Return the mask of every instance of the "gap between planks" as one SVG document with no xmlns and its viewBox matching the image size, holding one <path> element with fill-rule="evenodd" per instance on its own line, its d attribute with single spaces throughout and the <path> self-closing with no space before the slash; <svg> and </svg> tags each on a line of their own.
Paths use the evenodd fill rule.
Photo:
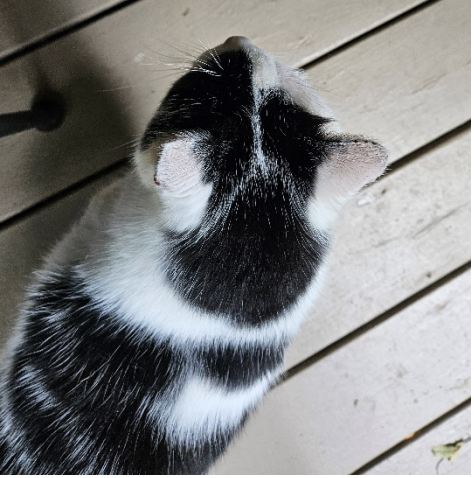
<svg viewBox="0 0 474 478">
<path fill-rule="evenodd" d="M 396 17 L 389 20 L 382 24 L 377 26 L 350 40 L 321 55 L 316 57 L 310 61 L 300 66 L 300 68 L 307 69 L 312 67 L 342 52 L 347 50 L 355 45 L 371 36 L 380 32 L 400 22 L 441 1 L 443 0 L 426 0 L 426 1 L 407 10 Z"/>
<path fill-rule="evenodd" d="M 62 28 L 36 41 L 32 41 L 19 49 L 0 58 L 0 67 L 5 65 L 19 58 L 24 55 L 35 51 L 96 22 L 114 13 L 140 1 L 141 0 L 124 0 L 119 4 L 108 8 L 76 23 Z M 441 0 L 426 0 L 426 1 L 409 9 L 397 16 L 367 31 L 323 54 L 297 67 L 306 68 L 320 61 L 339 52 L 339 51 L 351 46 L 359 41 L 396 23 L 403 20 L 409 16 L 417 13 L 421 10 Z"/>
<path fill-rule="evenodd" d="M 434 429 L 471 405 L 471 398 L 469 398 L 464 401 L 439 417 L 415 432 L 412 437 L 403 440 L 368 462 L 350 474 L 353 475 L 362 475 L 382 462 L 413 443 Z"/>
<path fill-rule="evenodd" d="M 101 180 L 108 176 L 118 172 L 131 164 L 131 157 L 127 156 L 100 170 L 90 175 L 85 177 L 71 185 L 63 189 L 58 191 L 54 194 L 43 199 L 26 209 L 11 217 L 0 223 L 0 233 L 12 226 L 21 222 L 27 219 L 43 209 L 63 199 L 68 196 L 77 192 L 92 184 Z"/>
<path fill-rule="evenodd" d="M 383 176 L 384 178 L 395 171 L 407 166 L 421 157 L 433 151 L 439 147 L 467 131 L 471 129 L 471 120 L 469 120 L 456 127 L 406 155 L 389 165 Z"/>
<path fill-rule="evenodd" d="M 28 41 L 25 45 L 2 57 L 0 55 L 0 67 L 5 65 L 19 58 L 24 55 L 32 52 L 50 44 L 57 40 L 74 32 L 90 25 L 118 11 L 140 1 L 141 0 L 124 0 L 118 4 L 114 5 L 77 22 L 71 25 L 64 26 L 40 39 Z"/>
<path fill-rule="evenodd" d="M 278 384 L 290 379 L 299 373 L 312 366 L 334 352 L 340 349 L 356 339 L 394 316 L 418 301 L 462 274 L 471 268 L 471 261 L 459 267 L 396 305 L 334 342 L 325 347 L 313 355 L 287 370 Z"/>
</svg>

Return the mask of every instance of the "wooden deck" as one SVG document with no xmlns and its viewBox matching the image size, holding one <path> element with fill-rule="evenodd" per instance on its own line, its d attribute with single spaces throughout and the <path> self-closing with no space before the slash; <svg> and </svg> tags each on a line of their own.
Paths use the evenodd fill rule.
<svg viewBox="0 0 474 478">
<path fill-rule="evenodd" d="M 80 215 L 92 194 L 122 172 L 135 140 L 177 74 L 157 62 L 181 55 L 169 43 L 187 51 L 221 42 L 230 35 L 244 35 L 285 62 L 306 69 L 315 86 L 330 105 L 345 130 L 379 139 L 390 151 L 390 170 L 383 178 L 360 193 L 347 208 L 338 231 L 324 292 L 286 356 L 287 378 L 272 391 L 212 473 L 221 474 L 470 474 L 470 281 L 470 2 L 466 0 L 238 0 L 138 0 L 83 0 L 72 2 L 17 0 L 0 4 L 0 113 L 26 109 L 37 89 L 47 85 L 62 92 L 69 106 L 67 120 L 57 132 L 47 134 L 31 131 L 0 139 L 0 290 L 1 294 L 0 347 L 6 342 L 31 272 L 41 263 L 41 258 Z M 465 440 L 456 461 L 442 460 L 432 454 L 431 447 Z"/>
</svg>

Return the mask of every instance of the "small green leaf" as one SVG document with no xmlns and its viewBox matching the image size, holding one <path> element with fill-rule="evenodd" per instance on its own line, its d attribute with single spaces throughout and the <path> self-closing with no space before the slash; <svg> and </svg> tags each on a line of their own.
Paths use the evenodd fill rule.
<svg viewBox="0 0 474 478">
<path fill-rule="evenodd" d="M 432 447 L 431 450 L 434 455 L 442 459 L 446 459 L 449 461 L 454 461 L 457 457 L 465 441 L 466 440 L 460 440 L 453 443 L 442 445 Z"/>
</svg>

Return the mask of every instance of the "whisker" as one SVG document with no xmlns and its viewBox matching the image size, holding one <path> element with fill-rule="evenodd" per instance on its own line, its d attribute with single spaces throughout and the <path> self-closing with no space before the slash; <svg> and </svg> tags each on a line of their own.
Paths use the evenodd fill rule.
<svg viewBox="0 0 474 478">
<path fill-rule="evenodd" d="M 316 85 L 313 85 L 309 83 L 304 80 L 297 78 L 292 78 L 292 81 L 299 84 L 301 86 L 302 86 L 308 90 L 308 92 L 311 92 L 312 90 L 323 91 L 332 95 L 338 96 L 338 97 L 346 99 L 346 97 L 320 87 Z"/>
<path fill-rule="evenodd" d="M 141 137 L 138 137 L 134 139 L 126 142 L 114 147 L 108 149 L 111 151 L 119 149 L 123 147 L 128 146 L 131 150 L 132 148 L 134 149 L 140 142 Z"/>
<path fill-rule="evenodd" d="M 205 65 L 209 68 L 212 68 L 212 65 L 202 60 L 198 59 L 197 59 L 194 61 L 201 63 Z"/>
<path fill-rule="evenodd" d="M 171 76 L 182 73 L 181 72 L 181 70 L 179 70 L 167 75 L 151 78 L 150 80 L 146 81 L 142 81 L 134 84 L 111 88 L 105 89 L 94 90 L 95 93 L 104 93 L 117 91 L 129 89 L 146 85 Z M 150 70 L 153 71 L 161 71 L 159 70 Z"/>
<path fill-rule="evenodd" d="M 224 70 L 224 69 L 221 64 L 217 59 L 213 52 L 213 49 L 217 56 L 217 52 L 212 48 L 207 50 L 210 54 L 214 60 L 217 65 L 222 69 L 220 70 Z"/>
<path fill-rule="evenodd" d="M 179 57 L 173 56 L 161 53 L 157 54 L 157 55 L 159 59 L 160 58 L 167 59 L 168 61 L 179 62 L 189 62 L 195 58 L 191 56 L 181 57 Z M 153 62 L 157 59 L 149 57 Z"/>
<path fill-rule="evenodd" d="M 185 49 L 180 48 L 175 44 L 177 43 L 176 39 L 174 43 L 171 43 L 167 41 L 160 38 L 158 40 L 170 48 L 182 54 L 187 55 L 194 52 L 187 50 L 183 50 Z"/>
<path fill-rule="evenodd" d="M 216 58 L 216 60 L 219 65 L 224 71 L 224 68 L 221 63 L 221 59 L 216 49 L 217 48 L 212 48 L 213 52 L 214 51 Z"/>
<path fill-rule="evenodd" d="M 220 77 L 223 75 L 218 74 L 211 70 L 207 70 L 202 68 L 199 69 L 195 69 L 190 71 L 198 72 L 202 72 L 210 75 L 211 76 Z"/>
<path fill-rule="evenodd" d="M 186 42 L 181 40 L 181 44 L 185 47 L 188 48 L 191 53 L 195 53 L 197 55 L 201 55 L 203 52 L 200 46 L 197 45 L 188 41 Z"/>
<path fill-rule="evenodd" d="M 205 53 L 209 52 L 209 48 L 205 46 L 205 45 L 199 38 L 198 40 L 200 44 L 201 44 L 204 49 L 204 53 Z"/>
<path fill-rule="evenodd" d="M 191 65 L 187 66 L 186 64 L 170 63 L 166 63 L 159 60 L 155 60 L 155 63 L 161 64 L 165 66 L 173 67 L 175 69 L 187 70 L 189 71 L 192 67 Z"/>
<path fill-rule="evenodd" d="M 178 40 L 174 40 L 173 44 L 161 38 L 157 38 L 157 41 L 166 46 L 170 49 L 180 54 L 181 56 L 177 58 L 165 53 L 156 51 L 156 50 L 148 45 L 144 47 L 158 57 L 171 59 L 174 61 L 176 60 L 180 62 L 187 61 L 194 61 L 196 57 L 202 55 L 202 51 L 200 48 L 199 50 L 194 46 L 184 44 L 184 42 L 181 42 L 184 46 L 181 48 L 177 46 Z"/>
<path fill-rule="evenodd" d="M 172 76 L 176 76 L 176 75 L 181 73 L 180 71 L 176 71 L 166 75 L 155 78 L 155 80 L 160 80 L 171 77 Z M 159 71 L 157 70 L 152 70 L 155 71 Z"/>
</svg>

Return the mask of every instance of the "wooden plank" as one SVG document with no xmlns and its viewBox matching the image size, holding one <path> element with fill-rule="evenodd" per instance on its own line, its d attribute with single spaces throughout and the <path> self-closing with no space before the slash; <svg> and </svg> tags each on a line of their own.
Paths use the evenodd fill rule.
<svg viewBox="0 0 474 478">
<path fill-rule="evenodd" d="M 470 270 L 456 278 L 342 348 L 275 388 L 255 415 L 250 418 L 243 433 L 232 445 L 220 463 L 214 467 L 211 474 L 348 474 L 402 440 L 413 431 L 425 426 L 447 410 L 464 401 L 470 394 Z"/>
<path fill-rule="evenodd" d="M 3 0 L 0 4 L 0 60 L 18 51 L 22 48 L 58 31 L 71 26 L 113 6 L 118 4 L 123 0 L 84 0 L 65 2 L 59 2 L 55 0 L 43 0 L 39 2 L 35 0 Z"/>
<path fill-rule="evenodd" d="M 144 0 L 6 66 L 0 70 L 0 101 L 5 111 L 17 111 L 27 108 L 36 91 L 47 86 L 61 92 L 66 99 L 68 110 L 66 120 L 59 130 L 49 134 L 31 131 L 0 140 L 0 152 L 4 174 L 0 177 L 0 220 L 5 220 L 41 200 L 123 157 L 132 151 L 131 143 L 137 139 L 177 73 L 159 65 L 158 60 L 170 61 L 164 55 L 183 57 L 181 53 L 166 46 L 167 41 L 190 52 L 200 47 L 199 40 L 207 44 L 220 44 L 229 34 L 245 34 L 265 50 L 288 53 L 287 58 L 295 65 L 319 55 L 418 4 L 421 0 L 387 0 L 383 2 L 368 0 L 344 4 L 330 0 L 273 1 L 247 0 L 240 2 L 238 9 L 232 0 L 204 2 L 190 6 L 187 1 L 163 2 Z M 445 131 L 458 121 L 458 116 L 448 116 L 442 127 Z M 388 48 L 383 42 L 384 32 L 379 32 L 380 50 Z M 457 32 L 464 29 L 462 15 L 455 27 Z M 453 48 L 453 54 L 455 62 L 460 60 L 460 54 Z M 426 32 L 422 11 L 419 27 Z M 353 61 L 358 62 L 360 45 L 355 52 Z M 359 97 L 350 103 L 365 102 Z M 193 47 L 185 43 L 190 39 L 194 41 Z M 441 62 L 437 62 L 433 66 L 435 72 Z M 329 77 L 337 76 L 333 70 Z M 371 133 L 379 134 L 375 128 Z"/>
<path fill-rule="evenodd" d="M 287 366 L 294 365 L 422 289 L 468 261 L 470 257 L 470 132 L 468 131 L 376 183 L 360 193 L 346 210 L 336 235 L 333 251 L 329 258 L 326 285 L 302 329 L 288 350 Z"/>
<path fill-rule="evenodd" d="M 321 88 L 320 93 L 332 107 L 335 118 L 340 119 L 343 130 L 377 138 L 391 151 L 391 162 L 399 158 L 440 136 L 448 129 L 453 128 L 470 119 L 470 48 L 468 40 L 470 36 L 470 2 L 454 1 L 439 2 L 408 18 L 380 34 L 371 36 L 356 46 L 344 51 L 315 67 L 310 73 L 315 85 Z"/>
<path fill-rule="evenodd" d="M 456 442 L 470 437 L 471 429 L 471 407 L 467 407 L 426 434 L 419 438 L 415 438 L 407 446 L 363 474 L 370 475 L 436 475 L 438 470 L 440 475 L 471 475 L 471 443 L 469 442 L 463 445 L 457 458 L 453 461 L 444 460 L 441 464 L 438 458 L 433 455 L 431 451 L 432 447 Z"/>
</svg>

